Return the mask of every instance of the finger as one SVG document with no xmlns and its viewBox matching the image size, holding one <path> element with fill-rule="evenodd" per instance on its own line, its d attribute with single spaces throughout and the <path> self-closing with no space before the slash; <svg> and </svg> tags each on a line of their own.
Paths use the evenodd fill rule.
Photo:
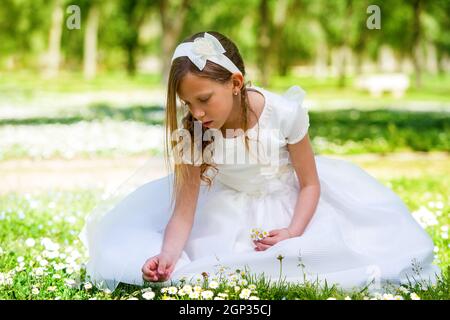
<svg viewBox="0 0 450 320">
<path fill-rule="evenodd" d="M 148 259 L 144 264 L 142 270 L 143 273 L 146 272 L 150 271 L 155 270 L 156 266 L 156 262 L 155 259 L 151 258 L 152 259 Z"/>
<path fill-rule="evenodd" d="M 280 230 L 278 229 L 273 230 L 269 231 L 269 236 L 274 236 L 278 235 L 278 234 Z"/>
<path fill-rule="evenodd" d="M 260 243 L 257 244 L 258 249 L 262 251 L 267 249 L 268 248 L 272 247 L 270 246 L 272 245 L 267 245 Z"/>
<path fill-rule="evenodd" d="M 150 270 L 155 271 L 156 271 L 158 264 L 158 263 L 156 259 L 152 259 L 149 264 L 149 266 Z"/>
<path fill-rule="evenodd" d="M 273 237 L 268 237 L 266 238 L 265 238 L 261 240 L 259 240 L 259 243 L 267 245 L 272 245 L 276 243 L 277 243 L 277 238 Z"/>
<path fill-rule="evenodd" d="M 175 264 L 174 264 L 170 265 L 170 266 L 167 270 L 167 274 L 170 275 L 173 271 L 175 267 Z"/>
<path fill-rule="evenodd" d="M 164 273 L 166 269 L 166 263 L 167 265 L 166 261 L 162 260 L 163 261 L 159 261 L 158 268 L 158 272 L 160 275 L 164 274 Z"/>
<path fill-rule="evenodd" d="M 157 279 L 157 277 L 155 276 L 150 276 L 143 274 L 143 279 L 147 281 L 156 281 Z"/>
<path fill-rule="evenodd" d="M 151 275 L 155 274 L 157 265 L 155 260 L 153 259 L 151 260 L 146 262 L 142 268 L 142 273 L 148 274 Z"/>
<path fill-rule="evenodd" d="M 167 278 L 168 274 L 169 274 L 169 270 L 170 266 L 168 265 L 166 265 L 165 268 L 164 268 L 162 273 L 160 273 L 160 277 L 165 278 L 163 279 Z"/>
</svg>

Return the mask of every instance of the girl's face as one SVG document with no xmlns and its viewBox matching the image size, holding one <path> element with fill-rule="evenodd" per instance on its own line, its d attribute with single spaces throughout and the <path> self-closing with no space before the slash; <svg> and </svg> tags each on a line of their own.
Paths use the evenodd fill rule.
<svg viewBox="0 0 450 320">
<path fill-rule="evenodd" d="M 239 90 L 234 88 L 233 81 L 224 84 L 205 78 L 199 77 L 188 72 L 183 78 L 179 87 L 178 94 L 183 104 L 186 104 L 195 119 L 202 122 L 205 127 L 220 129 L 226 123 L 230 116 L 237 103 L 233 97 L 239 97 L 233 95 L 233 90 Z"/>
</svg>

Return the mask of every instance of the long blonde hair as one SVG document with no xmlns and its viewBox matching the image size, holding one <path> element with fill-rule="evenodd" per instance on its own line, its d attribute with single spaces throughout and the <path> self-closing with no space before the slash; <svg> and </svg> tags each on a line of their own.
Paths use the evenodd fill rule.
<svg viewBox="0 0 450 320">
<path fill-rule="evenodd" d="M 220 83 L 224 84 L 231 80 L 232 73 L 223 67 L 208 60 L 202 72 L 190 61 L 188 57 L 184 56 L 175 59 L 172 64 L 169 72 L 165 118 L 165 152 L 166 166 L 171 169 L 169 151 L 169 146 L 173 149 L 178 142 L 172 140 L 172 132 L 178 129 L 177 100 L 177 93 L 179 85 L 183 77 L 189 73 L 216 81 Z M 218 32 L 212 31 L 206 31 L 218 39 L 226 51 L 224 54 L 237 66 L 244 77 L 246 72 L 243 60 L 236 45 L 229 39 L 225 36 Z M 171 203 L 173 204 L 183 185 L 188 180 L 188 174 L 186 166 L 181 163 L 174 163 L 174 185 Z M 255 114 L 254 110 L 249 107 L 249 101 L 247 91 L 247 85 L 251 85 L 250 81 L 242 86 L 240 106 L 241 112 L 241 126 L 246 133 L 248 126 L 248 110 Z M 181 121 L 182 128 L 186 129 L 190 132 L 191 141 L 194 141 L 194 123 L 195 119 L 188 109 L 183 115 Z M 218 169 L 214 164 L 201 162 L 200 167 L 200 179 L 207 183 L 208 187 L 211 187 L 213 180 L 205 172 L 211 168 L 218 173 Z M 182 43 L 192 41 L 196 38 L 204 35 L 204 32 L 199 32 L 183 40 Z M 214 141 L 202 141 L 201 154 L 203 154 L 203 150 Z M 247 135 L 244 135 L 246 148 L 249 149 L 248 140 Z M 209 128 L 202 128 L 202 134 Z"/>
</svg>

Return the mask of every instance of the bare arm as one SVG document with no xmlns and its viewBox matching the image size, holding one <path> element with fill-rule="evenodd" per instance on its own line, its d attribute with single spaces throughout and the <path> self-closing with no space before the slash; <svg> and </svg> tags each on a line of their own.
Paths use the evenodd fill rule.
<svg viewBox="0 0 450 320">
<path fill-rule="evenodd" d="M 189 177 L 180 192 L 180 196 L 177 197 L 173 213 L 165 229 L 164 239 L 161 253 L 167 254 L 177 259 L 180 257 L 193 225 L 199 192 L 200 184 L 200 167 L 185 164 L 189 169 Z"/>
<path fill-rule="evenodd" d="M 294 144 L 288 144 L 288 150 L 300 184 L 300 192 L 294 210 L 294 215 L 290 224 L 288 230 L 292 237 L 298 236 L 302 235 L 313 215 L 316 209 L 320 194 L 320 185 L 315 162 L 314 155 L 308 133 L 301 141 Z"/>
</svg>

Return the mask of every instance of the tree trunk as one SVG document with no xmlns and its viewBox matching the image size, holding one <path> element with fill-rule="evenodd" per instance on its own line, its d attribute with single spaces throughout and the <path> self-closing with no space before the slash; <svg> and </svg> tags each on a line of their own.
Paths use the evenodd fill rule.
<svg viewBox="0 0 450 320">
<path fill-rule="evenodd" d="M 161 73 L 162 75 L 161 79 L 163 87 L 167 85 L 171 63 L 171 58 L 176 47 L 178 39 L 181 33 L 190 4 L 189 0 L 183 0 L 179 8 L 173 10 L 169 10 L 170 1 L 160 0 L 159 5 L 160 18 L 162 34 L 162 56 L 161 54 L 162 61 L 161 65 L 162 67 Z"/>
<path fill-rule="evenodd" d="M 126 47 L 127 59 L 127 72 L 129 76 L 133 77 L 136 73 L 136 59 L 137 45 L 133 43 L 131 43 Z"/>
<path fill-rule="evenodd" d="M 261 0 L 259 7 L 260 23 L 259 22 L 260 31 L 259 29 L 258 48 L 258 64 L 260 73 L 260 77 L 262 86 L 268 86 L 270 77 L 269 72 L 269 56 L 270 43 L 269 28 L 270 24 L 268 4 L 268 0 Z"/>
<path fill-rule="evenodd" d="M 60 63 L 61 57 L 61 40 L 63 24 L 63 15 L 62 0 L 54 0 L 51 21 L 51 25 L 49 35 L 49 42 L 47 58 L 47 67 L 46 74 L 51 77 L 58 75 Z"/>
<path fill-rule="evenodd" d="M 288 69 L 290 61 L 289 62 L 290 55 L 286 53 L 282 54 L 287 50 L 283 47 L 282 38 L 282 34 L 286 24 L 289 0 L 278 0 L 276 4 L 274 12 L 273 24 L 274 34 L 277 36 L 269 38 L 271 39 L 270 49 L 273 49 L 268 51 L 269 55 L 274 56 L 275 63 L 272 65 L 278 65 L 278 73 L 283 76 L 287 74 Z"/>
<path fill-rule="evenodd" d="M 352 18 L 353 12 L 352 2 L 347 0 L 346 3 L 347 4 L 346 11 L 346 19 L 344 19 L 343 28 L 344 35 L 343 36 L 343 44 L 339 50 L 342 58 L 341 63 L 338 67 L 339 72 L 338 81 L 338 87 L 345 87 L 347 83 L 346 79 L 347 77 L 347 72 L 346 72 L 348 61 L 349 56 L 347 53 L 347 48 L 349 47 L 350 37 L 350 32 L 347 31 L 350 30 L 350 26 L 352 22 Z"/>
<path fill-rule="evenodd" d="M 421 28 L 420 24 L 421 6 L 421 0 L 415 0 L 413 3 L 413 16 L 412 37 L 413 41 L 412 45 L 412 49 L 411 56 L 414 68 L 415 74 L 415 87 L 420 88 L 422 83 L 421 78 L 421 72 L 422 74 L 420 59 L 420 52 Z"/>
<path fill-rule="evenodd" d="M 97 64 L 97 40 L 99 17 L 99 9 L 97 4 L 93 4 L 89 10 L 86 24 L 86 28 L 84 42 L 84 55 L 83 59 L 84 65 L 84 76 L 86 79 L 90 79 L 94 78 L 96 74 Z"/>
<path fill-rule="evenodd" d="M 318 40 L 316 44 L 315 66 L 314 70 L 315 78 L 320 79 L 321 79 L 325 78 L 328 74 L 327 70 L 328 62 L 328 50 L 326 41 L 322 40 Z"/>
</svg>

